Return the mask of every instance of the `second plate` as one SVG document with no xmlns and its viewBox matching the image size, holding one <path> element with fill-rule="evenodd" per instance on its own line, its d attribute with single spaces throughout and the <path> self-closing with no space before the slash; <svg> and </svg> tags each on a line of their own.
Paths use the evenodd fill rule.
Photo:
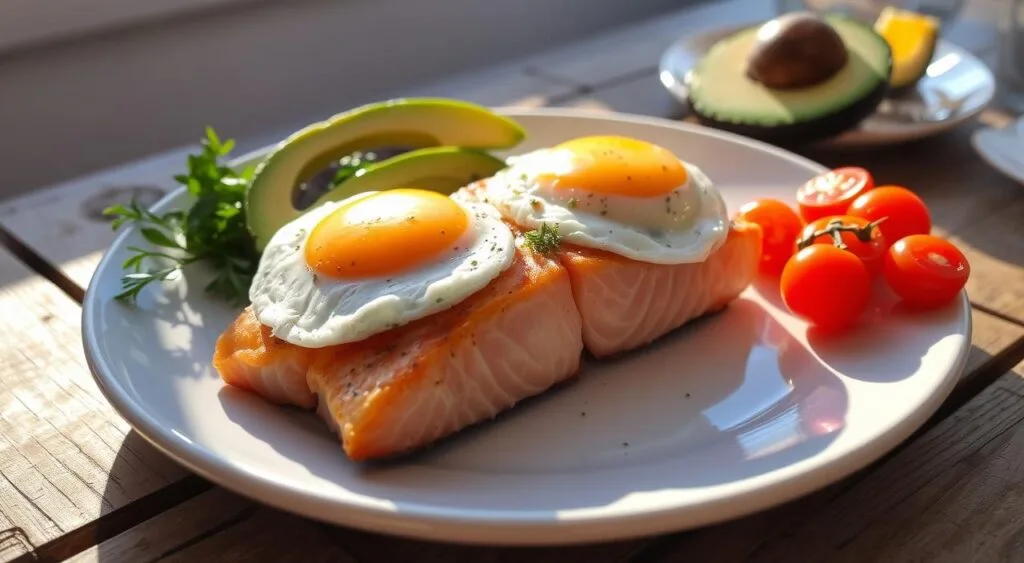
<svg viewBox="0 0 1024 563">
<path fill-rule="evenodd" d="M 995 94 L 995 80 L 989 68 L 981 61 L 965 50 L 949 42 L 940 40 L 926 74 L 918 83 L 914 92 L 906 96 L 884 100 L 875 114 L 862 121 L 858 127 L 832 139 L 819 143 L 822 147 L 843 148 L 885 146 L 928 137 L 950 129 L 970 119 L 986 107 Z M 659 68 L 659 79 L 672 95 L 685 105 L 687 96 L 686 75 L 715 42 L 748 26 L 742 25 L 715 28 L 682 38 L 668 47 L 661 57 Z"/>
</svg>

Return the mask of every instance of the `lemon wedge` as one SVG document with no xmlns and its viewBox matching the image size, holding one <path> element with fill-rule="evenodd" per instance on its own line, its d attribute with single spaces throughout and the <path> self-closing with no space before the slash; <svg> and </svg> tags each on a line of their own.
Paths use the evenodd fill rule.
<svg viewBox="0 0 1024 563">
<path fill-rule="evenodd" d="M 907 10 L 889 6 L 883 9 L 874 25 L 875 31 L 884 38 L 892 50 L 893 66 L 890 82 L 891 87 L 895 89 L 913 85 L 923 76 L 933 55 L 941 24 L 937 18 Z"/>
</svg>

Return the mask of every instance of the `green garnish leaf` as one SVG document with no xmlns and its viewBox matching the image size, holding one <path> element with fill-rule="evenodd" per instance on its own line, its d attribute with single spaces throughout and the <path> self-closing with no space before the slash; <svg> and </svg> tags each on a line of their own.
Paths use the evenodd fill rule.
<svg viewBox="0 0 1024 563">
<path fill-rule="evenodd" d="M 208 127 L 200 151 L 187 158 L 188 172 L 174 177 L 196 198 L 190 210 L 156 214 L 134 203 L 112 205 L 103 212 L 113 218 L 112 227 L 115 231 L 128 223 L 140 226 L 140 234 L 153 248 L 129 247 L 130 256 L 121 264 L 127 273 L 122 277 L 122 290 L 116 298 L 127 303 L 134 303 L 141 290 L 151 283 L 166 280 L 190 263 L 202 262 L 212 269 L 214 277 L 205 290 L 237 305 L 248 302 L 248 290 L 259 261 L 259 255 L 245 221 L 244 198 L 252 177 L 252 167 L 238 173 L 220 162 L 234 147 L 234 140 L 222 141 L 213 129 Z"/>
<path fill-rule="evenodd" d="M 149 228 L 142 228 L 141 233 L 146 240 L 152 244 L 159 246 L 174 248 L 181 248 L 180 244 L 163 231 L 151 227 Z"/>
<path fill-rule="evenodd" d="M 539 229 L 532 230 L 524 234 L 525 244 L 533 250 L 543 254 L 547 254 L 557 249 L 561 241 L 561 237 L 558 232 L 558 224 L 541 223 Z"/>
</svg>

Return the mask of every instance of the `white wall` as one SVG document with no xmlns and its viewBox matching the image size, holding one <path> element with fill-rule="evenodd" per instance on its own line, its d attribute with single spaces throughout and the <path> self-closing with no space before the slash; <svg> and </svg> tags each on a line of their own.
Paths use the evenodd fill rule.
<svg viewBox="0 0 1024 563">
<path fill-rule="evenodd" d="M 360 103 L 454 73 L 539 51 L 613 26 L 657 15 L 696 0 L 293 0 L 234 5 L 230 10 L 153 24 L 66 43 L 0 55 L 0 198 L 196 140 L 207 123 L 225 135 L 243 138 L 298 125 Z"/>
</svg>

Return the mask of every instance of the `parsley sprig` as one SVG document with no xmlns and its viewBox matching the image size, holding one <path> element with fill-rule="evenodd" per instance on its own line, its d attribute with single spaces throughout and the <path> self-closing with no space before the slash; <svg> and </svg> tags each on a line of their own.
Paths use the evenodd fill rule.
<svg viewBox="0 0 1024 563">
<path fill-rule="evenodd" d="M 558 224 L 541 223 L 538 229 L 524 233 L 525 243 L 527 246 L 540 253 L 547 254 L 557 249 L 561 241 L 561 237 L 558 231 Z"/>
<path fill-rule="evenodd" d="M 205 262 L 214 273 L 213 279 L 206 287 L 206 291 L 235 304 L 245 304 L 248 300 L 248 290 L 258 265 L 259 255 L 245 221 L 244 198 L 253 173 L 252 166 L 240 173 L 222 164 L 222 159 L 228 156 L 234 145 L 232 139 L 222 142 L 212 128 L 207 128 L 200 153 L 188 155 L 188 173 L 174 177 L 196 199 L 188 211 L 177 210 L 158 215 L 139 206 L 134 201 L 109 207 L 103 213 L 114 218 L 112 225 L 114 231 L 129 223 L 138 226 L 142 236 L 153 248 L 129 247 L 130 256 L 123 264 L 122 290 L 116 297 L 123 302 L 134 303 L 141 291 L 151 283 L 169 279 L 188 265 L 197 262 Z"/>
</svg>

